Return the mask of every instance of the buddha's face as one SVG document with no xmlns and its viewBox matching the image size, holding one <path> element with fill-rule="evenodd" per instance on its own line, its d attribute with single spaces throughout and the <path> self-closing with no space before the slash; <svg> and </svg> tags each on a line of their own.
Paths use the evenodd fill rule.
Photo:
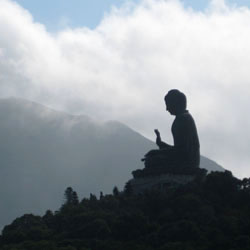
<svg viewBox="0 0 250 250">
<path fill-rule="evenodd" d="M 175 115 L 176 113 L 176 107 L 170 102 L 165 102 L 166 106 L 166 109 L 171 115 Z"/>
</svg>

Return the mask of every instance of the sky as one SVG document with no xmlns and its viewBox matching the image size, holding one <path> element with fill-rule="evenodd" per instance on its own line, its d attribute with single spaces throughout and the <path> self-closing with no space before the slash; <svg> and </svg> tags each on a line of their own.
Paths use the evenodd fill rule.
<svg viewBox="0 0 250 250">
<path fill-rule="evenodd" d="M 74 114 L 87 114 L 99 120 L 119 120 L 154 141 L 154 128 L 159 129 L 165 141 L 171 143 L 172 139 L 170 130 L 173 119 L 166 111 L 163 99 L 168 89 L 177 88 L 186 93 L 188 100 L 188 108 L 195 119 L 200 137 L 202 154 L 214 160 L 239 177 L 250 177 L 250 135 L 249 131 L 250 123 L 249 111 L 250 99 L 250 31 L 250 7 L 248 1 L 225 1 L 221 0 L 201 1 L 155 0 L 139 0 L 67 1 L 46 1 L 22 0 L 18 1 L 0 0 L 0 97 L 16 96 L 39 102 L 45 105 Z"/>
<path fill-rule="evenodd" d="M 74 0 L 70 1 L 66 0 L 45 0 L 41 1 L 27 0 L 16 0 L 16 2 L 29 11 L 33 16 L 35 21 L 44 24 L 49 31 L 54 32 L 59 30 L 68 26 L 72 28 L 86 26 L 89 28 L 93 29 L 101 22 L 102 18 L 110 12 L 113 7 L 119 8 L 125 4 L 129 2 L 131 4 L 137 4 L 141 2 L 140 0 L 83 0 Z M 209 4 L 210 0 L 182 0 L 182 2 L 186 8 L 193 8 L 194 10 L 203 11 Z M 228 3 L 232 5 L 243 6 L 250 6 L 250 0 L 227 0 L 227 4 Z"/>
</svg>

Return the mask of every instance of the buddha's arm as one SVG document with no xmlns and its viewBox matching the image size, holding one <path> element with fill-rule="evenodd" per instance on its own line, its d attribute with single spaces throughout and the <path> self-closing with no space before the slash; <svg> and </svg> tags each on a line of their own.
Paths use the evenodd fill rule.
<svg viewBox="0 0 250 250">
<path fill-rule="evenodd" d="M 160 132 L 156 129 L 154 131 L 156 135 L 156 143 L 160 150 L 161 149 L 169 149 L 171 146 L 170 145 L 166 143 L 161 140 Z"/>
<path fill-rule="evenodd" d="M 174 147 L 164 142 L 161 142 L 160 145 L 158 145 L 160 149 L 168 149 L 172 147 Z"/>
</svg>

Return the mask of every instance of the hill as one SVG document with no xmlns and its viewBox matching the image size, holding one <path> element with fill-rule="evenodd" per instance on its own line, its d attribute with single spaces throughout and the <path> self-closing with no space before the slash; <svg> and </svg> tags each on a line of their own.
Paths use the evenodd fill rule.
<svg viewBox="0 0 250 250">
<path fill-rule="evenodd" d="M 241 250 L 250 249 L 250 179 L 239 180 L 233 177 L 230 171 L 224 172 L 211 172 L 204 181 L 198 179 L 185 185 L 177 187 L 151 191 L 135 196 L 128 187 L 121 193 L 115 188 L 112 195 L 102 195 L 98 197 L 92 195 L 88 198 L 84 198 L 79 202 L 77 194 L 72 188 L 67 188 L 65 192 L 65 200 L 58 212 L 47 211 L 45 215 L 41 217 L 30 214 L 23 215 L 4 228 L 0 241 L 0 249 L 7 250 L 38 250 L 42 249 L 51 250 L 131 250 L 210 250 Z"/>
<path fill-rule="evenodd" d="M 0 195 L 1 199 L 0 208 L 0 226 L 7 224 L 16 217 L 28 212 L 37 213 L 43 213 L 47 208 L 56 209 L 61 203 L 61 190 L 70 185 L 77 190 L 81 196 L 88 196 L 90 192 L 97 194 L 101 191 L 109 194 L 114 186 L 123 187 L 125 182 L 131 178 L 131 171 L 143 167 L 140 158 L 149 150 L 155 147 L 154 143 L 128 127 L 116 121 L 110 121 L 103 123 L 94 120 L 87 116 L 76 116 L 61 112 L 55 111 L 39 104 L 22 99 L 11 98 L 0 100 L 0 150 L 1 154 L 0 161 Z M 223 170 L 220 166 L 206 158 L 201 158 L 201 165 L 209 169 L 216 169 Z"/>
</svg>

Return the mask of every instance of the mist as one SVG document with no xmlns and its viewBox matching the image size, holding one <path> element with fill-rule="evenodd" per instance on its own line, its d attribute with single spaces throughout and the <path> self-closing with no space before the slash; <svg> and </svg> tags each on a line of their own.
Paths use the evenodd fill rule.
<svg viewBox="0 0 250 250">
<path fill-rule="evenodd" d="M 249 86 L 250 73 L 249 69 L 250 57 L 250 10 L 246 7 L 239 7 L 230 5 L 223 1 L 212 1 L 203 12 L 186 7 L 178 0 L 162 1 L 145 0 L 136 5 L 126 4 L 107 13 L 95 30 L 84 27 L 72 29 L 68 27 L 56 33 L 50 33 L 43 24 L 35 22 L 31 14 L 14 1 L 0 0 L 0 44 L 0 97 L 16 96 L 35 101 L 72 114 L 85 114 L 97 120 L 118 120 L 128 125 L 150 139 L 154 139 L 153 129 L 159 128 L 165 141 L 171 142 L 170 126 L 173 118 L 166 113 L 163 98 L 167 91 L 172 88 L 178 88 L 186 94 L 188 99 L 188 108 L 196 120 L 201 142 L 201 153 L 211 158 L 240 177 L 248 176 L 250 172 L 248 168 L 250 144 L 250 135 L 247 131 L 250 124 L 248 113 L 250 91 Z"/>
</svg>

